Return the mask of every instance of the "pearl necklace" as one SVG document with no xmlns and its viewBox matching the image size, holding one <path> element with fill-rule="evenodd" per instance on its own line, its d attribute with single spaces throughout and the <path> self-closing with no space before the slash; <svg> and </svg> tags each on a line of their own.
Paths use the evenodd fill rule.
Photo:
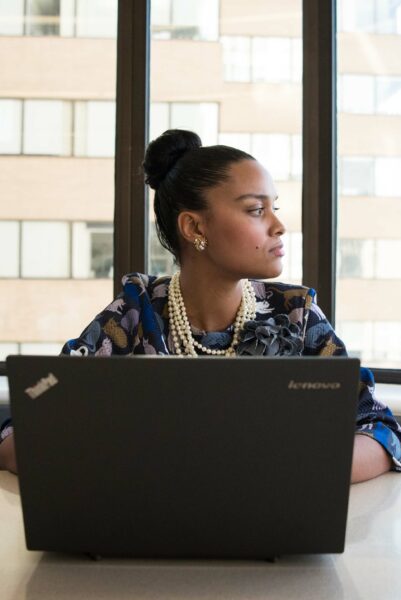
<svg viewBox="0 0 401 600">
<path fill-rule="evenodd" d="M 170 329 L 174 345 L 175 353 L 180 356 L 187 355 L 194 356 L 198 356 L 195 347 L 199 349 L 203 352 L 210 355 L 218 355 L 231 356 L 235 355 L 235 347 L 239 341 L 239 334 L 246 321 L 254 319 L 256 314 L 256 298 L 255 293 L 251 284 L 248 279 L 242 282 L 242 299 L 234 324 L 233 340 L 228 348 L 224 350 L 218 350 L 207 348 L 194 339 L 186 311 L 181 291 L 180 282 L 180 273 L 178 272 L 172 276 L 168 290 L 168 308 Z"/>
</svg>

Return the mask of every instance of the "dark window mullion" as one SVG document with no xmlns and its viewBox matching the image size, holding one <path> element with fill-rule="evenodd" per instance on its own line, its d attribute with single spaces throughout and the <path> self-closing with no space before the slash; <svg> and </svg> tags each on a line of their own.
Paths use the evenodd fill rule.
<svg viewBox="0 0 401 600">
<path fill-rule="evenodd" d="M 303 5 L 303 188 L 302 215 L 303 247 L 303 283 L 317 290 L 319 304 L 333 325 L 335 321 L 336 234 L 337 230 L 336 208 L 337 204 L 336 145 L 337 124 L 336 115 L 336 1 L 304 0 Z"/>
<path fill-rule="evenodd" d="M 141 167 L 148 138 L 149 98 L 150 13 L 150 0 L 120 0 L 118 4 L 117 74 L 116 115 L 115 191 L 114 242 L 114 290 L 116 295 L 121 289 L 121 278 L 123 274 L 132 271 L 146 272 L 148 259 L 147 241 L 148 231 L 148 206 L 147 195 L 141 171 Z"/>
</svg>

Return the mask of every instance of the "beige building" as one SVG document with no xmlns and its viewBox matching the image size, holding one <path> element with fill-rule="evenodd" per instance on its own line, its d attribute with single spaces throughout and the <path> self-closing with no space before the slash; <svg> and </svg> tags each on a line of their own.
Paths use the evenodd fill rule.
<svg viewBox="0 0 401 600">
<path fill-rule="evenodd" d="M 111 300 L 116 46 L 116 0 L 103 0 L 0 2 L 0 311 L 2 322 L 0 337 L 0 359 L 10 352 L 58 352 L 61 342 L 78 334 L 89 320 Z M 302 155 L 302 3 L 298 0 L 220 0 L 191 1 L 160 0 L 152 2 L 151 93 L 151 138 L 169 127 L 195 128 L 206 144 L 223 143 L 244 148 L 265 164 L 275 177 L 280 197 L 281 216 L 287 227 L 285 268 L 281 279 L 297 282 L 302 280 L 301 191 Z M 401 363 L 401 321 L 397 299 L 401 297 L 401 18 L 398 3 L 389 3 L 386 13 L 380 0 L 345 0 L 339 7 L 338 66 L 339 70 L 339 228 L 337 328 L 351 351 L 373 366 L 399 367 Z M 158 247 L 152 235 L 150 272 L 165 272 L 173 268 L 172 262 Z"/>
</svg>

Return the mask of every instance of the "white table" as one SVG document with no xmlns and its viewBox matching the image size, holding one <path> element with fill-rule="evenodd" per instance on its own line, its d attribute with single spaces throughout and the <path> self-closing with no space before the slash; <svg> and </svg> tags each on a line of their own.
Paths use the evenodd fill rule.
<svg viewBox="0 0 401 600">
<path fill-rule="evenodd" d="M 26 551 L 25 546 L 17 478 L 1 470 L 0 475 L 0 600 L 102 600 L 115 598 L 119 600 L 167 600 L 216 599 L 327 600 L 399 600 L 401 596 L 401 474 L 390 473 L 371 481 L 352 486 L 348 521 L 346 551 L 340 555 L 289 556 L 280 559 L 274 564 L 252 561 L 162 561 L 105 559 L 95 563 L 84 557 L 60 555 Z"/>
</svg>

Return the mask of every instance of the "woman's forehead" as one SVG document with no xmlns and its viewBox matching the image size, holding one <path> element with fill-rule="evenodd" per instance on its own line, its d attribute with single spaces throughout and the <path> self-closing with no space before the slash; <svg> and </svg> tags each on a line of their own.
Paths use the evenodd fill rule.
<svg viewBox="0 0 401 600">
<path fill-rule="evenodd" d="M 273 180 L 269 172 L 257 160 L 244 160 L 237 163 L 233 163 L 229 171 L 229 176 L 226 182 L 226 186 L 237 192 L 237 196 L 245 194 L 265 195 L 275 199 L 277 194 Z"/>
</svg>

